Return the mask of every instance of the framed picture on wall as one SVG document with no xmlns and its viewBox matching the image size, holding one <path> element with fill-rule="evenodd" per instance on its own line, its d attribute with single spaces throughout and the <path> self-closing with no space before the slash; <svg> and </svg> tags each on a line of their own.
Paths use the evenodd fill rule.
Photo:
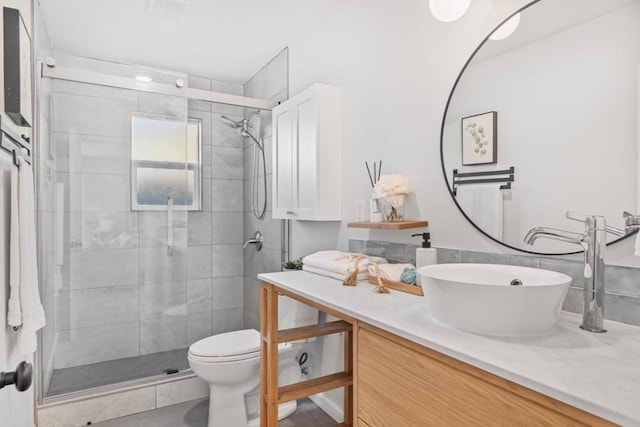
<svg viewBox="0 0 640 427">
<path fill-rule="evenodd" d="M 19 126 L 31 126 L 32 121 L 31 88 L 31 41 L 24 21 L 18 9 L 3 7 L 4 65 L 4 89 L 5 111 L 10 118 Z"/>
<path fill-rule="evenodd" d="M 462 164 L 465 166 L 497 163 L 497 112 L 493 111 L 462 118 L 461 122 L 462 140 Z"/>
</svg>

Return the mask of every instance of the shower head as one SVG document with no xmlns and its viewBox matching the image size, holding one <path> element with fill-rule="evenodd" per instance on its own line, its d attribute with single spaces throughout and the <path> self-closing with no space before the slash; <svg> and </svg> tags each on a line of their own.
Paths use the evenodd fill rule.
<svg viewBox="0 0 640 427">
<path fill-rule="evenodd" d="M 250 122 L 250 119 L 254 116 L 260 114 L 260 111 L 256 109 L 249 114 L 238 121 L 235 121 L 226 116 L 222 115 L 220 117 L 221 121 L 228 126 L 234 129 L 240 129 L 245 131 L 249 128 L 253 127 Z"/>
<path fill-rule="evenodd" d="M 230 127 L 234 129 L 239 129 L 243 128 L 244 124 L 244 117 L 242 120 L 238 121 L 234 121 L 227 117 L 228 116 L 221 115 L 220 118 L 223 123 Z"/>
<path fill-rule="evenodd" d="M 221 121 L 228 126 L 234 129 L 239 130 L 240 135 L 246 138 L 250 138 L 257 146 L 262 151 L 262 146 L 260 142 L 249 131 L 249 129 L 254 129 L 254 126 L 250 123 L 250 119 L 254 116 L 260 114 L 260 110 L 256 109 L 239 121 L 235 121 L 226 116 L 222 115 L 220 117 Z"/>
</svg>

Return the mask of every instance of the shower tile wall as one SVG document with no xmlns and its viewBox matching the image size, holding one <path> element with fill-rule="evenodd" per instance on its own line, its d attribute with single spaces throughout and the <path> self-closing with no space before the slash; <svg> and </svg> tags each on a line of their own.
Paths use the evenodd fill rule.
<svg viewBox="0 0 640 427">
<path fill-rule="evenodd" d="M 220 123 L 219 114 L 232 115 L 239 119 L 243 113 L 242 108 L 195 101 L 188 101 L 188 117 L 201 119 L 203 179 L 202 186 L 203 207 L 201 212 L 176 212 L 174 218 L 176 249 L 172 258 L 166 255 L 167 235 L 166 212 L 131 212 L 130 207 L 130 118 L 133 111 L 173 115 L 187 109 L 186 99 L 56 80 L 53 84 L 55 181 L 65 184 L 64 265 L 58 268 L 54 283 L 43 282 L 44 291 L 54 295 L 55 309 L 49 308 L 50 328 L 55 331 L 54 349 L 44 351 L 54 355 L 53 367 L 57 369 L 114 359 L 188 347 L 193 341 L 217 332 L 239 329 L 243 326 L 243 270 L 242 242 L 243 138 Z M 234 94 L 243 94 L 244 85 L 190 77 L 189 86 Z M 52 205 L 48 215 L 42 215 L 42 222 L 54 214 Z M 50 231 L 54 224 L 46 224 Z"/>
<path fill-rule="evenodd" d="M 261 111 L 261 137 L 264 142 L 265 149 L 268 203 L 265 218 L 261 220 L 256 219 L 251 210 L 251 193 L 254 147 L 249 140 L 245 140 L 244 164 L 244 240 L 250 239 L 257 230 L 262 232 L 264 236 L 264 242 L 262 250 L 258 252 L 251 245 L 244 253 L 244 328 L 259 328 L 259 285 L 256 277 L 259 273 L 281 271 L 281 234 L 284 221 L 272 219 L 271 211 L 272 201 L 272 124 L 270 111 Z M 276 102 L 288 99 L 288 49 L 285 49 L 275 57 L 245 84 L 245 96 L 267 99 Z"/>
</svg>

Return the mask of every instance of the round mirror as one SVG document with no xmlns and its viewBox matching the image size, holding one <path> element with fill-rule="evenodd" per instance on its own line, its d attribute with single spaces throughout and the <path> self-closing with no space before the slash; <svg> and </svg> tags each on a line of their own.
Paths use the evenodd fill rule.
<svg viewBox="0 0 640 427">
<path fill-rule="evenodd" d="M 540 225 L 582 233 L 585 225 L 565 218 L 566 211 L 605 216 L 609 225 L 624 228 L 623 211 L 638 213 L 638 188 L 640 73 L 640 1 L 620 0 L 537 0 L 520 10 L 519 22 L 508 36 L 499 40 L 485 39 L 465 65 L 449 97 L 442 124 L 441 143 L 442 167 L 452 198 L 468 220 L 488 237 L 511 248 L 538 254 L 562 254 L 580 251 L 578 246 L 551 240 L 539 240 L 534 247 L 524 243 L 523 238 L 529 229 Z"/>
</svg>

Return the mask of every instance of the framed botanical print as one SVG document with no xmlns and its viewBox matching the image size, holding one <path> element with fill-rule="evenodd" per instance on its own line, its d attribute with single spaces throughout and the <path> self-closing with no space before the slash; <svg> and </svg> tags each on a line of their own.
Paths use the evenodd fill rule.
<svg viewBox="0 0 640 427">
<path fill-rule="evenodd" d="M 466 166 L 471 165 L 490 164 L 497 163 L 497 112 L 494 111 L 462 118 L 461 122 L 462 140 L 462 165 Z"/>
</svg>

